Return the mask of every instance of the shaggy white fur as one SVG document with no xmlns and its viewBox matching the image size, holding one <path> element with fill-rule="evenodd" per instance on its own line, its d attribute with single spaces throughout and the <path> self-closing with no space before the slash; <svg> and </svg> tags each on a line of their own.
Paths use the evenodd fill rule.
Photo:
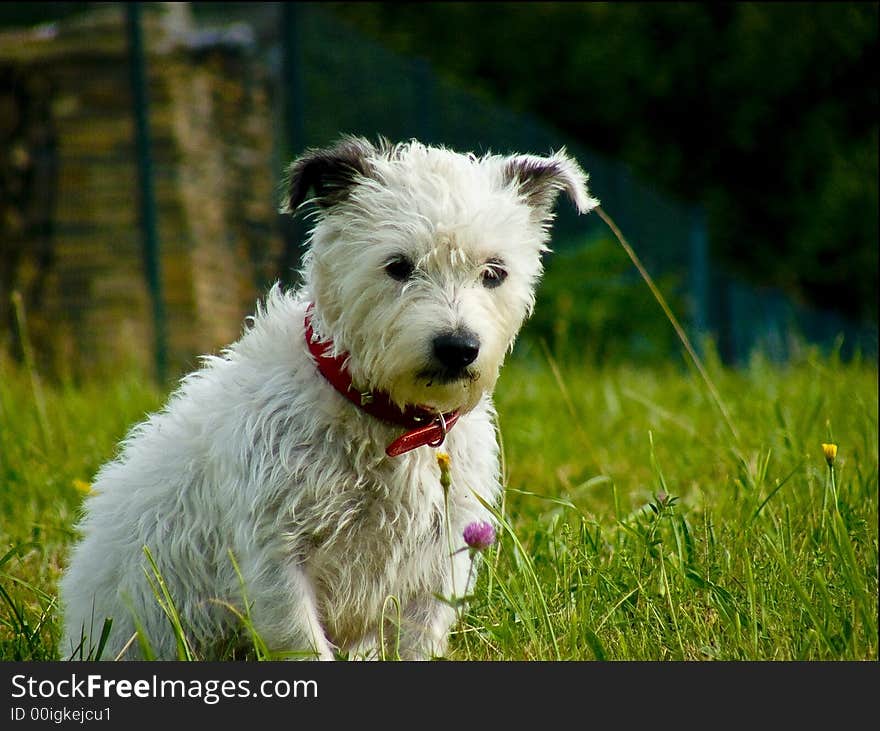
<svg viewBox="0 0 880 731">
<path fill-rule="evenodd" d="M 404 659 L 442 655 L 456 612 L 435 596 L 466 595 L 469 552 L 450 554 L 448 536 L 460 548 L 465 525 L 493 517 L 477 498 L 497 505 L 501 491 L 491 395 L 503 360 L 532 306 L 556 194 L 564 189 L 582 213 L 598 203 L 587 194 L 585 173 L 563 151 L 546 158 L 528 155 L 476 157 L 418 143 L 392 145 L 348 137 L 331 148 L 309 151 L 291 165 L 287 209 L 293 212 L 313 190 L 316 218 L 298 292 L 273 288 L 238 342 L 185 378 L 164 409 L 130 431 L 118 456 L 99 471 L 79 527 L 82 535 L 60 585 L 65 617 L 64 653 L 85 654 L 97 644 L 105 616 L 114 619 L 103 657 L 141 658 L 141 643 L 129 642 L 139 628 L 157 658 L 176 658 L 178 640 L 152 586 L 144 548 L 148 547 L 179 614 L 188 642 L 199 657 L 209 658 L 237 631 L 245 611 L 270 650 L 331 660 L 337 651 L 368 658 L 377 654 L 380 622 L 396 614 L 388 597 L 398 601 L 402 620 L 390 632 Z M 384 448 L 404 430 L 369 416 L 339 394 L 319 372 L 304 340 L 304 313 L 312 301 L 315 333 L 348 355 L 348 368 L 357 387 L 386 391 L 393 403 L 462 413 L 441 449 L 450 456 L 452 482 L 447 517 L 435 449 L 425 445 L 391 459 Z M 437 337 L 464 332 L 479 348 L 474 360 L 459 369 L 438 363 Z"/>
</svg>

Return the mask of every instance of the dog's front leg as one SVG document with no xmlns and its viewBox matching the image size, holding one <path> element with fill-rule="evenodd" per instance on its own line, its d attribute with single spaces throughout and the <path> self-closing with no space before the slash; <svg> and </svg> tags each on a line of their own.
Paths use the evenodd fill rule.
<svg viewBox="0 0 880 731">
<path fill-rule="evenodd" d="M 450 605 L 433 597 L 423 597 L 408 604 L 404 611 L 400 630 L 398 650 L 401 660 L 428 660 L 445 655 L 448 643 L 448 633 L 456 617 L 456 612 Z"/>
<path fill-rule="evenodd" d="M 460 552 L 452 557 L 449 570 L 444 577 L 439 597 L 434 595 L 423 595 L 412 600 L 404 607 L 399 638 L 399 653 L 402 660 L 427 660 L 444 655 L 447 649 L 449 633 L 458 616 L 457 607 L 459 602 L 472 591 L 476 575 L 475 567 L 471 569 L 471 560 L 468 552 Z"/>
<path fill-rule="evenodd" d="M 270 650 L 286 655 L 291 659 L 309 659 L 334 660 L 334 648 L 327 638 L 320 621 L 315 594 L 311 581 L 300 566 L 288 566 L 259 574 L 259 579 L 250 585 L 251 615 L 257 632 Z"/>
</svg>

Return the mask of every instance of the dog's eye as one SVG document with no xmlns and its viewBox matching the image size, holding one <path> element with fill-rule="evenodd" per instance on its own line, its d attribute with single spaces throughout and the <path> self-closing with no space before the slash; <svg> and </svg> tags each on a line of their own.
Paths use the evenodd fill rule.
<svg viewBox="0 0 880 731">
<path fill-rule="evenodd" d="M 387 274 L 392 278 L 398 281 L 405 281 L 411 276 L 414 270 L 414 265 L 406 256 L 396 256 L 386 263 L 384 268 Z"/>
<path fill-rule="evenodd" d="M 505 280 L 508 273 L 501 260 L 493 259 L 487 262 L 481 273 L 481 279 L 483 286 L 490 289 L 500 286 Z"/>
</svg>

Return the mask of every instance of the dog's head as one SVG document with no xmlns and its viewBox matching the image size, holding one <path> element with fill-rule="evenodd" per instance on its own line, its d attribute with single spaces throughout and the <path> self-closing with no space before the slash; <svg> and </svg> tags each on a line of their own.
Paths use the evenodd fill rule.
<svg viewBox="0 0 880 731">
<path fill-rule="evenodd" d="M 338 352 L 348 351 L 351 376 L 358 387 L 385 390 L 398 405 L 418 404 L 444 411 L 472 409 L 494 387 L 503 359 L 534 304 L 534 290 L 542 270 L 541 253 L 546 250 L 557 193 L 564 190 L 582 214 L 598 204 L 587 192 L 587 175 L 563 150 L 548 157 L 524 155 L 478 157 L 413 142 L 392 145 L 384 141 L 375 146 L 362 138 L 346 137 L 330 148 L 310 150 L 290 165 L 284 210 L 292 213 L 304 202 L 313 201 L 315 222 L 302 269 L 306 288 L 315 305 L 315 327 L 323 338 L 332 339 Z"/>
</svg>

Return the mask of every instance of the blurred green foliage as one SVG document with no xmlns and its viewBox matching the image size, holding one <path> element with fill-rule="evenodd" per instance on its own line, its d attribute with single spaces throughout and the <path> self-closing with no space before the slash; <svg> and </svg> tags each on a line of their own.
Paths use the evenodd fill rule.
<svg viewBox="0 0 880 731">
<path fill-rule="evenodd" d="M 607 237 L 598 237 L 580 246 L 571 246 L 558 253 L 551 254 L 545 262 L 545 273 L 539 288 L 535 310 L 522 333 L 520 351 L 541 347 L 543 339 L 556 359 L 581 363 L 601 364 L 626 359 L 642 363 L 659 363 L 680 348 L 673 328 L 617 242 Z M 678 278 L 672 274 L 659 277 L 656 283 L 675 312 L 683 311 Z"/>
<path fill-rule="evenodd" d="M 336 15 L 404 53 L 425 57 L 444 73 L 521 110 L 537 114 L 595 150 L 622 160 L 663 190 L 705 206 L 715 261 L 758 285 L 782 286 L 795 299 L 854 318 L 877 322 L 878 260 L 878 3 L 520 3 L 334 3 Z"/>
</svg>

